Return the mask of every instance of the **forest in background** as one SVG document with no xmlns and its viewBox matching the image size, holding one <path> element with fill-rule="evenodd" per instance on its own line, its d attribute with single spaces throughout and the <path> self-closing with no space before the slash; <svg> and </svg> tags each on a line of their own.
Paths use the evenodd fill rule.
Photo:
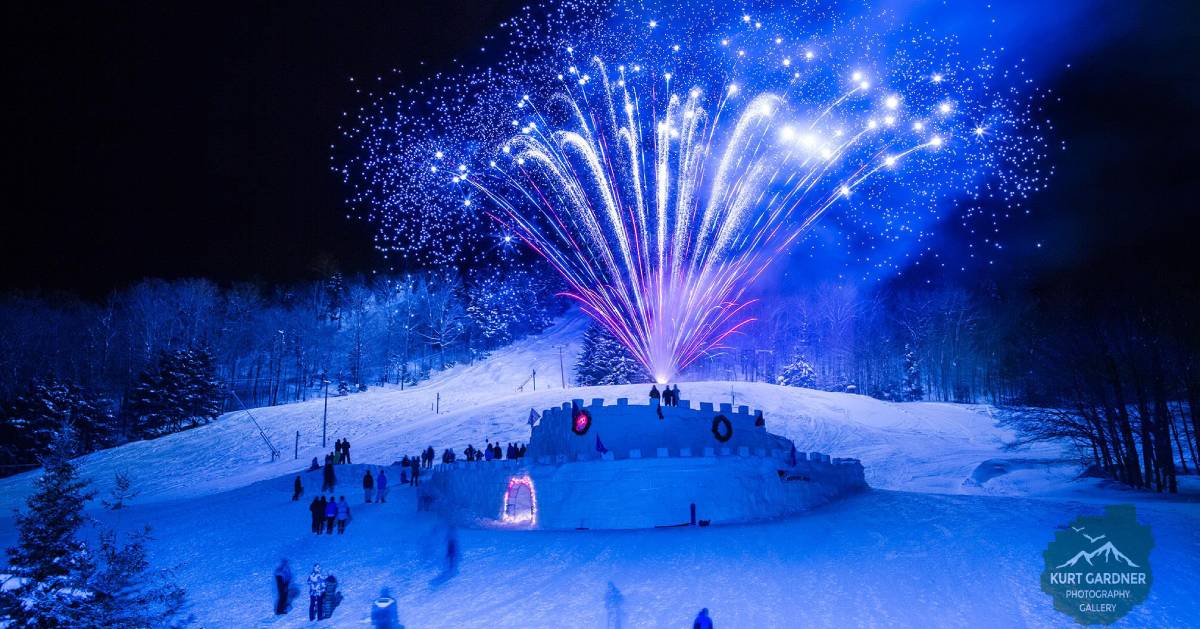
<svg viewBox="0 0 1200 629">
<path fill-rule="evenodd" d="M 242 283 L 223 288 L 205 279 L 146 280 L 114 292 L 99 303 L 63 296 L 11 295 L 0 299 L 0 463 L 8 474 L 32 467 L 63 421 L 74 423 L 81 449 L 89 451 L 134 439 L 149 438 L 206 423 L 228 409 L 282 404 L 324 394 L 345 395 L 379 385 L 413 386 L 432 372 L 476 359 L 521 337 L 542 331 L 566 309 L 556 277 L 532 272 L 527 266 L 511 263 L 465 278 L 453 272 L 431 272 L 397 276 L 344 276 L 334 270 L 311 282 L 274 288 Z"/>
<path fill-rule="evenodd" d="M 199 426 L 227 410 L 287 403 L 325 394 L 346 395 L 375 386 L 412 386 L 440 369 L 481 358 L 490 351 L 544 329 L 569 306 L 556 276 L 515 262 L 466 275 L 449 272 L 345 277 L 333 270 L 310 282 L 270 288 L 245 283 L 222 287 L 205 280 L 147 280 L 114 292 L 98 304 L 69 297 L 9 295 L 0 301 L 0 470 L 10 473 L 31 467 L 63 420 L 73 423 L 85 451 Z M 688 367 L 684 380 L 758 381 L 852 393 L 901 402 L 924 400 L 997 405 L 1024 440 L 1068 440 L 1095 472 L 1135 486 L 1171 491 L 1179 474 L 1195 470 L 1200 422 L 1191 410 L 1200 407 L 1200 371 L 1196 293 L 1147 286 L 1106 297 L 1069 283 L 1040 290 L 945 285 L 881 285 L 868 289 L 847 284 L 826 284 L 760 298 L 751 308 L 756 320 L 724 348 Z M 587 332 L 574 380 L 581 385 L 649 381 L 640 368 L 608 334 L 594 328 Z"/>
</svg>

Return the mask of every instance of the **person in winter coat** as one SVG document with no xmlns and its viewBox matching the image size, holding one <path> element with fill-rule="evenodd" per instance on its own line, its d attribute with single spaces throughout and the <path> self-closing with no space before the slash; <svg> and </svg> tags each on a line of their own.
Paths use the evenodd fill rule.
<svg viewBox="0 0 1200 629">
<path fill-rule="evenodd" d="M 672 406 L 678 406 L 680 398 L 680 391 L 677 383 L 672 390 Z"/>
<path fill-rule="evenodd" d="M 372 626 L 376 629 L 399 629 L 397 606 L 395 599 L 391 597 L 390 592 L 385 586 L 381 591 L 378 598 L 373 601 L 371 608 L 371 617 Z"/>
<path fill-rule="evenodd" d="M 400 464 L 402 467 L 406 468 L 410 466 L 410 461 L 409 457 L 406 455 L 402 457 Z"/>
<path fill-rule="evenodd" d="M 364 500 L 367 504 L 372 502 L 372 495 L 374 492 L 374 480 L 368 468 L 365 473 L 362 482 L 364 493 Z"/>
<path fill-rule="evenodd" d="M 649 395 L 650 399 L 650 404 L 655 406 L 659 405 L 661 399 L 661 395 L 655 384 L 652 387 Z"/>
<path fill-rule="evenodd" d="M 485 459 L 488 463 L 494 459 L 494 451 L 492 446 L 489 442 L 485 448 Z"/>
<path fill-rule="evenodd" d="M 419 478 L 420 476 L 420 466 L 414 459 L 414 464 L 411 470 L 410 484 L 413 486 L 419 486 L 420 482 Z"/>
<path fill-rule="evenodd" d="M 308 471 L 316 471 L 320 469 L 320 465 L 318 461 L 318 458 L 314 456 Z"/>
<path fill-rule="evenodd" d="M 275 609 L 275 615 L 282 615 L 287 613 L 289 590 L 292 579 L 292 574 L 287 559 L 283 558 L 275 569 L 274 573 L 277 595 Z"/>
<path fill-rule="evenodd" d="M 344 534 L 347 523 L 351 519 L 350 508 L 346 500 L 345 496 L 341 496 L 336 508 L 336 516 L 339 535 Z"/>
<path fill-rule="evenodd" d="M 713 629 L 713 623 L 711 619 L 707 608 L 703 608 L 697 616 L 693 625 L 693 629 Z"/>
<path fill-rule="evenodd" d="M 320 496 L 314 498 L 309 508 L 311 516 L 311 529 L 313 533 L 320 534 L 322 530 L 325 507 L 325 500 L 324 496 Z"/>
<path fill-rule="evenodd" d="M 342 463 L 342 442 L 340 438 L 335 441 L 334 448 L 332 455 L 333 461 L 334 463 L 338 464 Z"/>
<path fill-rule="evenodd" d="M 665 406 L 672 406 L 672 392 L 669 384 L 664 386 L 661 397 L 662 405 Z"/>
<path fill-rule="evenodd" d="M 385 504 L 388 492 L 388 480 L 386 476 L 385 471 L 381 468 L 378 472 L 375 483 L 377 489 L 376 502 Z"/>
<path fill-rule="evenodd" d="M 343 453 L 344 463 L 348 464 L 352 463 L 351 458 L 351 446 L 347 438 L 343 442 Z"/>
<path fill-rule="evenodd" d="M 307 581 L 309 590 L 310 599 L 309 616 L 311 621 L 325 619 L 324 611 L 325 579 L 321 572 L 319 564 L 314 564 L 313 570 L 310 574 Z"/>
<path fill-rule="evenodd" d="M 298 501 L 303 494 L 303 487 L 300 475 L 298 475 L 295 479 L 294 483 L 292 501 Z"/>
<path fill-rule="evenodd" d="M 322 491 L 331 491 L 335 488 L 336 482 L 336 476 L 334 468 L 334 464 L 332 460 L 324 466 Z"/>
<path fill-rule="evenodd" d="M 334 529 L 335 522 L 338 512 L 338 506 L 336 498 L 331 495 L 326 504 L 324 516 L 325 516 L 326 534 L 332 534 Z"/>
</svg>

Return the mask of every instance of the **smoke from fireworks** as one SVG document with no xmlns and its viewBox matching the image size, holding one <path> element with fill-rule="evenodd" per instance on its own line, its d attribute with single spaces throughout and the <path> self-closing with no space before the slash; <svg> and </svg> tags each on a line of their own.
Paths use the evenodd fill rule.
<svg viewBox="0 0 1200 629">
<path fill-rule="evenodd" d="M 487 259 L 489 223 L 504 243 L 519 237 L 563 276 L 583 310 L 616 336 L 656 379 L 665 382 L 746 324 L 746 290 L 826 212 L 835 208 L 843 244 L 863 254 L 909 237 L 921 241 L 951 201 L 1011 206 L 1045 180 L 1037 168 L 1044 142 L 1031 118 L 1032 101 L 989 54 L 968 63 L 957 58 L 952 42 L 912 34 L 892 49 L 860 21 L 775 13 L 771 22 L 707 6 L 673 31 L 639 7 L 553 19 L 533 14 L 508 23 L 513 39 L 499 61 L 432 80 L 406 97 L 394 91 L 380 94 L 345 133 L 353 150 L 339 169 L 354 191 L 349 203 L 379 225 L 382 250 L 427 262 Z M 903 264 L 882 254 L 878 265 Z M 866 61 L 881 53 L 888 63 Z"/>
</svg>

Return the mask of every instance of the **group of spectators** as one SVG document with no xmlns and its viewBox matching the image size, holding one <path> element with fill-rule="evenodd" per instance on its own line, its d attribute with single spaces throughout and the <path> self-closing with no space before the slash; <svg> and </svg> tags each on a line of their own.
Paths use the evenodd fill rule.
<svg viewBox="0 0 1200 629">
<path fill-rule="evenodd" d="M 651 405 L 674 406 L 678 406 L 680 399 L 680 390 L 677 384 L 673 386 L 666 384 L 661 392 L 658 390 L 657 385 L 652 385 L 649 395 Z"/>
</svg>

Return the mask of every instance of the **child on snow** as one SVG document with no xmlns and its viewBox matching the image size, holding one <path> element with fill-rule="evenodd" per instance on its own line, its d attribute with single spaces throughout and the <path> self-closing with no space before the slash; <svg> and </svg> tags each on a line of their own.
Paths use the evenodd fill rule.
<svg viewBox="0 0 1200 629">
<path fill-rule="evenodd" d="M 374 480 L 368 468 L 363 478 L 362 483 L 364 494 L 364 501 L 367 503 L 371 503 L 372 499 L 372 495 L 374 488 Z"/>
<path fill-rule="evenodd" d="M 345 496 L 341 496 L 336 508 L 336 515 L 339 535 L 344 534 L 347 523 L 351 519 L 350 508 L 346 500 Z"/>
</svg>

